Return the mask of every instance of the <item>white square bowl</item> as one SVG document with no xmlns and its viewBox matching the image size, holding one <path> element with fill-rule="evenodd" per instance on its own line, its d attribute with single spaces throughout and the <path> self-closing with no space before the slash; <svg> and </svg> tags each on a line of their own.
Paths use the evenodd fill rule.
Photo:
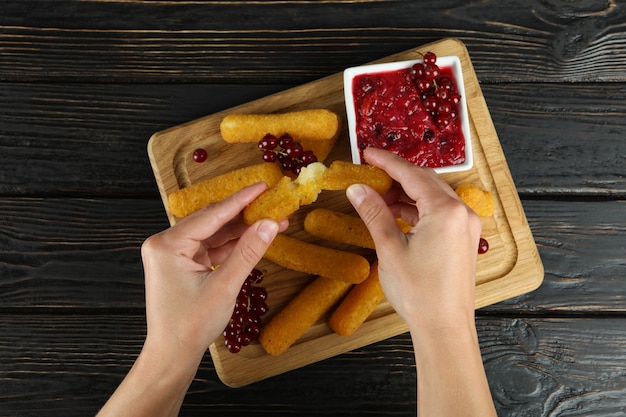
<svg viewBox="0 0 626 417">
<path fill-rule="evenodd" d="M 353 81 L 355 77 L 365 74 L 374 74 L 401 70 L 411 68 L 414 64 L 423 62 L 423 59 L 376 64 L 347 68 L 344 72 L 344 92 L 348 126 L 351 148 L 352 159 L 354 164 L 361 164 L 361 154 L 358 147 L 358 142 L 356 124 L 356 112 L 353 93 Z M 464 137 L 465 143 L 465 161 L 461 164 L 443 166 L 432 168 L 438 173 L 445 173 L 465 171 L 471 169 L 473 165 L 473 161 L 472 144 L 470 135 L 469 118 L 467 108 L 461 63 L 457 56 L 443 56 L 437 58 L 436 64 L 441 68 L 450 68 L 456 85 L 458 94 L 461 96 L 458 106 L 458 118 L 461 124 L 461 131 Z"/>
</svg>

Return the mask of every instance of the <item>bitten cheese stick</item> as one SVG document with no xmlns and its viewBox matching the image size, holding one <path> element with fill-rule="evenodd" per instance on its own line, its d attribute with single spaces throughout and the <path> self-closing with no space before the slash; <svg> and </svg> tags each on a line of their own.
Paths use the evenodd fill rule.
<svg viewBox="0 0 626 417">
<path fill-rule="evenodd" d="M 380 194 L 384 194 L 391 188 L 392 180 L 386 172 L 379 168 L 369 165 L 360 165 L 338 160 L 333 162 L 323 174 L 320 185 L 323 190 L 346 190 L 350 185 L 359 183 L 368 185 L 374 189 Z"/>
<path fill-rule="evenodd" d="M 262 346 L 268 354 L 277 356 L 283 353 L 301 337 L 304 332 L 308 329 L 338 302 L 349 289 L 351 284 L 330 278 L 318 277 L 308 285 L 266 324 L 264 326 L 259 339 Z"/>
<path fill-rule="evenodd" d="M 283 113 L 259 114 L 230 114 L 224 117 L 220 125 L 221 134 L 224 140 L 229 143 L 244 142 L 257 142 L 269 133 L 279 137 L 286 133 L 290 134 L 295 141 L 319 140 L 327 140 L 336 139 L 340 132 L 341 126 L 341 120 L 337 114 L 326 109 L 312 109 Z"/>
<path fill-rule="evenodd" d="M 336 242 L 344 243 L 370 249 L 375 249 L 374 242 L 364 222 L 358 217 L 326 209 L 320 208 L 309 212 L 305 218 L 304 225 L 304 229 L 310 234 L 317 237 Z"/>
<path fill-rule="evenodd" d="M 245 208 L 243 213 L 244 221 L 250 225 L 262 218 L 269 218 L 278 221 L 287 218 L 298 210 L 300 206 L 310 204 L 316 200 L 321 190 L 317 183 L 323 172 L 327 169 L 325 165 L 319 162 L 315 162 L 303 168 L 299 176 L 294 180 L 286 176 L 271 188 L 267 190 Z"/>
<path fill-rule="evenodd" d="M 243 217 L 245 222 L 250 225 L 262 218 L 267 218 L 279 221 L 288 217 L 299 209 L 300 205 L 300 200 L 297 194 L 293 193 L 295 187 L 290 177 L 285 176 L 276 184 L 271 188 L 267 190 L 258 197 L 245 208 L 243 212 Z"/>
<path fill-rule="evenodd" d="M 245 187 L 260 182 L 264 182 L 270 187 L 274 186 L 284 176 L 279 167 L 275 164 L 262 163 L 231 171 L 221 175 L 201 181 L 190 186 L 177 190 L 168 196 L 168 202 L 170 213 L 178 217 L 185 217 L 208 204 L 220 201 L 240 190 Z"/>
<path fill-rule="evenodd" d="M 356 254 L 309 243 L 283 234 L 278 234 L 264 255 L 265 258 L 285 268 L 309 274 L 322 276 L 354 284 L 364 281 L 370 273 L 370 263 L 363 257 Z"/>
<path fill-rule="evenodd" d="M 354 286 L 332 314 L 329 319 L 328 324 L 336 333 L 342 336 L 348 336 L 355 332 L 365 321 L 384 298 L 384 294 L 379 281 L 378 268 L 377 263 L 373 263 L 369 277 L 363 282 Z"/>
</svg>

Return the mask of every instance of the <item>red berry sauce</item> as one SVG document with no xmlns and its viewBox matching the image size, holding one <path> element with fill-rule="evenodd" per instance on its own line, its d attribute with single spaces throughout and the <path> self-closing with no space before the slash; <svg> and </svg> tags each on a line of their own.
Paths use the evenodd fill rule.
<svg viewBox="0 0 626 417">
<path fill-rule="evenodd" d="M 353 81 L 353 92 L 356 114 L 357 143 L 361 152 L 368 147 L 387 149 L 403 157 L 416 165 L 434 168 L 461 164 L 465 162 L 465 142 L 458 113 L 458 95 L 451 67 L 436 68 L 437 79 L 430 79 L 431 75 L 424 75 L 423 65 L 420 69 L 410 68 L 400 70 L 359 75 Z"/>
</svg>

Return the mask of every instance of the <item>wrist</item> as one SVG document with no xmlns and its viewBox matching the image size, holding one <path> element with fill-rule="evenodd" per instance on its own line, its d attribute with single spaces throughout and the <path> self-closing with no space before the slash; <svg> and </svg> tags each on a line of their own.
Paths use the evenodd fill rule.
<svg viewBox="0 0 626 417">
<path fill-rule="evenodd" d="M 478 346 L 478 340 L 474 317 L 449 321 L 445 321 L 439 320 L 425 323 L 422 321 L 417 324 L 409 324 L 409 328 L 413 343 L 416 350 L 416 355 L 420 352 L 431 352 L 436 353 L 439 345 L 464 347 L 471 346 Z"/>
</svg>

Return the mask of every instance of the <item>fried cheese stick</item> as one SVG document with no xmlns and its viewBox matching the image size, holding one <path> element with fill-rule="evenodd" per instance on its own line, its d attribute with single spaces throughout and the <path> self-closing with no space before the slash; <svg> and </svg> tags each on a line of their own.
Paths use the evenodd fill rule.
<svg viewBox="0 0 626 417">
<path fill-rule="evenodd" d="M 261 345 L 268 354 L 277 356 L 283 353 L 291 346 L 318 320 L 337 303 L 350 288 L 351 284 L 343 281 L 322 277 L 318 277 L 309 284 L 299 293 L 280 311 L 265 324 L 259 338 Z"/>
<path fill-rule="evenodd" d="M 304 230 L 313 236 L 339 243 L 348 244 L 364 248 L 375 249 L 375 245 L 370 233 L 362 219 L 358 217 L 335 211 L 321 208 L 310 211 L 306 216 L 304 222 Z M 409 223 L 400 218 L 396 218 L 396 222 L 403 233 L 407 233 L 412 227 Z"/>
<path fill-rule="evenodd" d="M 320 208 L 311 211 L 306 216 L 304 222 L 304 230 L 313 236 L 336 242 L 343 243 L 365 248 L 375 249 L 374 242 L 364 222 L 358 217 L 326 209 Z"/>
<path fill-rule="evenodd" d="M 341 129 L 341 118 L 335 113 L 326 109 L 311 109 L 282 113 L 258 114 L 230 114 L 224 117 L 220 125 L 220 131 L 223 139 L 228 143 L 245 142 L 257 142 L 269 133 L 279 137 L 286 133 L 290 134 L 295 141 L 332 140 L 337 138 Z"/>
<path fill-rule="evenodd" d="M 213 177 L 184 188 L 177 190 L 168 196 L 168 202 L 170 213 L 178 217 L 185 217 L 208 204 L 220 201 L 240 190 L 245 187 L 260 182 L 265 182 L 271 188 L 285 176 L 276 164 L 261 163 L 231 171 L 224 174 Z"/>
<path fill-rule="evenodd" d="M 370 263 L 363 257 L 356 254 L 310 243 L 282 234 L 278 234 L 263 257 L 285 268 L 313 275 L 317 275 L 354 284 L 362 282 L 370 275 Z"/>
<path fill-rule="evenodd" d="M 342 336 L 348 336 L 354 333 L 365 321 L 384 298 L 384 293 L 380 284 L 377 261 L 372 265 L 369 277 L 363 282 L 354 286 L 331 315 L 328 321 L 329 326 L 333 329 L 334 332 Z"/>
<path fill-rule="evenodd" d="M 262 218 L 269 218 L 278 221 L 288 217 L 297 211 L 301 205 L 305 205 L 310 204 L 316 200 L 321 190 L 317 184 L 317 180 L 326 169 L 326 166 L 320 162 L 315 162 L 306 167 L 302 168 L 300 175 L 294 180 L 289 177 L 285 176 L 271 188 L 267 190 L 258 197 L 244 209 L 243 214 L 244 221 L 250 225 Z"/>
<path fill-rule="evenodd" d="M 481 217 L 488 217 L 493 215 L 495 210 L 495 204 L 493 195 L 488 191 L 468 183 L 463 183 L 456 187 L 455 192 L 464 202 L 467 205 Z"/>
<path fill-rule="evenodd" d="M 320 186 L 323 190 L 344 190 L 353 184 L 364 184 L 368 185 L 377 191 L 381 195 L 386 193 L 392 187 L 392 179 L 385 171 L 377 167 L 370 165 L 362 165 L 338 160 L 333 162 L 323 174 Z"/>
</svg>

